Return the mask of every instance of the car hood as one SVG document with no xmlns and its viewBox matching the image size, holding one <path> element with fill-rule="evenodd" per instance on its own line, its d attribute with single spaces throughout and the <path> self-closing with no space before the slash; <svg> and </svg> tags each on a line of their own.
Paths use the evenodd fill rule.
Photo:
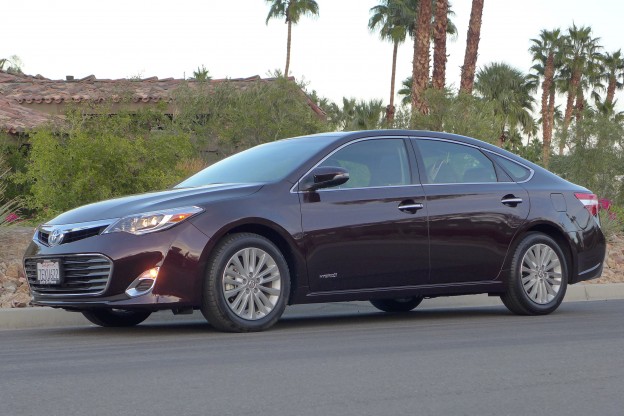
<svg viewBox="0 0 624 416">
<path fill-rule="evenodd" d="M 79 207 L 61 214 L 47 223 L 49 225 L 61 225 L 120 218 L 128 215 L 159 210 L 190 206 L 203 206 L 212 202 L 221 200 L 241 197 L 255 193 L 262 188 L 262 184 L 215 184 L 200 187 L 188 188 L 176 188 L 168 190 L 134 195 L 102 201 Z"/>
</svg>

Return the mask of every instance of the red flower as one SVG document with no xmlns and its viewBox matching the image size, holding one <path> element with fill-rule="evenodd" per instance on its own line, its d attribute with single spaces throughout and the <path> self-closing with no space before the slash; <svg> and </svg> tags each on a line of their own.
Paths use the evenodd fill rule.
<svg viewBox="0 0 624 416">
<path fill-rule="evenodd" d="M 604 198 L 600 198 L 602 199 L 599 199 L 600 208 L 604 210 L 609 210 L 612 204 L 612 202 L 610 199 Z"/>
<path fill-rule="evenodd" d="M 11 223 L 9 222 L 14 222 L 20 219 L 20 217 L 15 213 L 11 213 L 5 217 L 5 221 Z"/>
</svg>

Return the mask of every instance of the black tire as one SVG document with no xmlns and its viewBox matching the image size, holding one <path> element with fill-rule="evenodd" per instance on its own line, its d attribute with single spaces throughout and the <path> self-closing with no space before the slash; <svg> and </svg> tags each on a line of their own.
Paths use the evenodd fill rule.
<svg viewBox="0 0 624 416">
<path fill-rule="evenodd" d="M 204 283 L 201 311 L 209 323 L 216 329 L 227 332 L 249 332 L 262 331 L 274 325 L 282 315 L 288 302 L 290 291 L 290 277 L 288 265 L 281 251 L 268 239 L 260 235 L 249 233 L 239 233 L 226 236 L 215 248 L 208 262 Z M 241 256 L 253 250 L 254 266 L 241 273 L 234 259 L 239 260 L 239 266 L 243 266 L 245 259 Z M 264 257 L 266 262 L 260 265 L 262 260 L 254 255 L 259 252 L 268 255 Z M 262 283 L 263 275 L 275 279 L 268 283 Z M 226 291 L 235 293 L 230 296 L 226 295 Z M 230 274 L 226 280 L 226 269 Z M 232 273 L 237 275 L 233 282 Z M 265 275 L 270 269 L 274 272 Z M 235 311 L 242 306 L 242 311 Z M 272 290 L 271 294 L 264 290 Z M 263 305 L 266 310 L 260 310 Z"/>
<path fill-rule="evenodd" d="M 519 315 L 543 315 L 551 313 L 557 309 L 563 300 L 566 292 L 568 281 L 568 268 L 566 256 L 557 242 L 547 235 L 539 232 L 527 233 L 516 247 L 513 254 L 510 270 L 505 283 L 506 291 L 501 297 L 502 302 L 512 312 Z M 546 267 L 542 267 L 542 273 L 529 273 L 528 269 L 522 270 L 524 258 L 539 249 L 545 251 L 552 256 L 556 254 L 557 262 L 547 263 Z M 542 286 L 541 295 L 536 292 L 540 283 Z M 523 283 L 523 277 L 526 281 L 527 289 Z M 552 264 L 557 264 L 560 266 L 552 268 Z M 555 271 L 560 277 L 555 279 Z M 533 262 L 528 256 L 526 261 Z M 539 269 L 538 261 L 535 267 Z M 556 293 L 550 293 L 549 289 Z M 531 249 L 532 253 L 527 254 Z M 557 282 L 553 286 L 552 282 Z M 552 252 L 545 248 L 548 247 Z"/>
<path fill-rule="evenodd" d="M 135 326 L 143 322 L 151 315 L 152 311 L 135 310 L 103 309 L 94 309 L 82 311 L 82 313 L 90 322 L 103 327 L 128 327 Z"/>
<path fill-rule="evenodd" d="M 370 300 L 371 304 L 378 309 L 385 312 L 408 312 L 412 310 L 418 306 L 422 301 L 424 297 L 414 296 L 413 297 L 390 299 L 376 299 Z"/>
</svg>

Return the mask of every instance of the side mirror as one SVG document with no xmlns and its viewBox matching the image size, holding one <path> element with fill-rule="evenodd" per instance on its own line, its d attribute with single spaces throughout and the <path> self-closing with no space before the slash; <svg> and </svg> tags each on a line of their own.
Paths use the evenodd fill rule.
<svg viewBox="0 0 624 416">
<path fill-rule="evenodd" d="M 317 167 L 304 178 L 300 183 L 300 191 L 314 191 L 318 189 L 327 188 L 341 185 L 349 180 L 349 174 L 347 170 L 340 167 Z"/>
</svg>

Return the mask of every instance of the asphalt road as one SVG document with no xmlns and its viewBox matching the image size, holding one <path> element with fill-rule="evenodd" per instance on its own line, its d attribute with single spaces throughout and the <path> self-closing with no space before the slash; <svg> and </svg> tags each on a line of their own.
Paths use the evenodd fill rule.
<svg viewBox="0 0 624 416">
<path fill-rule="evenodd" d="M 296 307 L 271 331 L 255 334 L 225 334 L 216 332 L 196 316 L 180 321 L 159 322 L 154 320 L 133 329 L 112 330 L 88 326 L 69 328 L 0 331 L 0 414 L 9 416 L 168 415 L 317 415 L 328 416 L 351 415 L 624 415 L 624 301 L 565 302 L 555 314 L 543 317 L 518 317 L 509 314 L 502 306 L 450 309 L 420 309 L 406 315 L 387 315 L 370 308 L 345 304 Z"/>
</svg>

